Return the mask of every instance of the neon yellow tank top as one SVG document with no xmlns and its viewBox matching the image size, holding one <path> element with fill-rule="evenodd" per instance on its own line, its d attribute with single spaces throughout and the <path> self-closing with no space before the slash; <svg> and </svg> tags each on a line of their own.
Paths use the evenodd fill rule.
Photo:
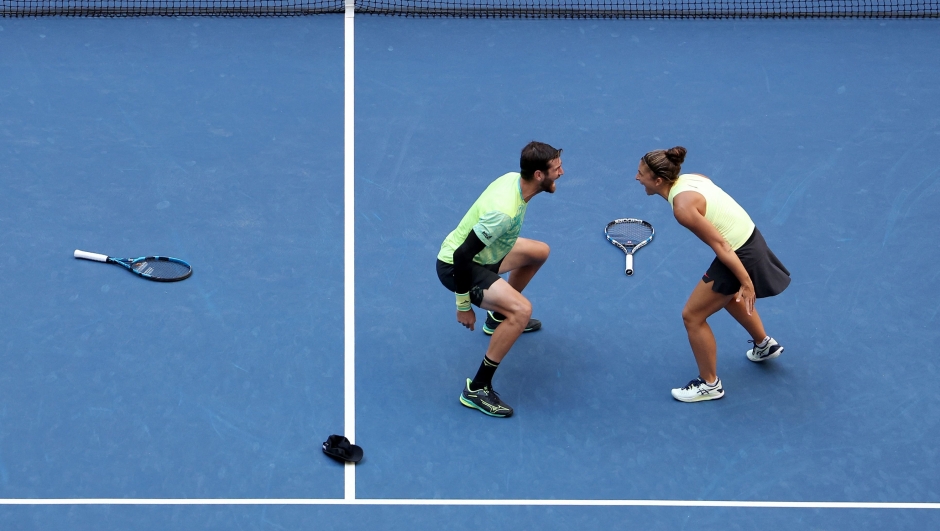
<svg viewBox="0 0 940 531">
<path fill-rule="evenodd" d="M 754 231 L 755 225 L 744 209 L 729 195 L 707 178 L 696 174 L 681 174 L 669 192 L 668 200 L 670 204 L 674 209 L 674 197 L 680 193 L 687 191 L 693 191 L 702 195 L 706 201 L 706 210 L 705 217 L 719 232 L 735 251 L 743 246 Z"/>
</svg>

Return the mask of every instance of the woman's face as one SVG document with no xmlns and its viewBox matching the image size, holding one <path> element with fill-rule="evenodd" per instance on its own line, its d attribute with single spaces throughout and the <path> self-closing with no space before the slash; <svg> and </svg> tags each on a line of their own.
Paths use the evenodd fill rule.
<svg viewBox="0 0 940 531">
<path fill-rule="evenodd" d="M 647 195 L 654 195 L 658 193 L 657 188 L 660 178 L 655 178 L 652 171 L 642 158 L 639 163 L 638 170 L 635 179 L 643 185 L 646 191 Z"/>
</svg>

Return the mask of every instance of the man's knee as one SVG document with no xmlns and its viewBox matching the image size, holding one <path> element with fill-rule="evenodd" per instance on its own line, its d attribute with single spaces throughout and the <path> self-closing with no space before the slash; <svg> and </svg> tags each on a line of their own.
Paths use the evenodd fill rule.
<svg viewBox="0 0 940 531">
<path fill-rule="evenodd" d="M 550 253 L 550 249 L 549 245 L 543 242 L 540 242 L 542 247 L 542 261 L 544 262 L 549 257 Z"/>
<path fill-rule="evenodd" d="M 521 295 L 514 298 L 507 308 L 509 316 L 515 317 L 523 322 L 527 323 L 531 316 L 532 308 L 530 301 Z"/>
<path fill-rule="evenodd" d="M 550 249 L 549 245 L 543 242 L 533 240 L 530 249 L 530 259 L 535 263 L 544 263 L 550 255 Z"/>
<path fill-rule="evenodd" d="M 544 261 L 548 256 L 550 252 L 549 246 L 544 242 L 526 238 L 519 238 L 514 246 L 513 250 L 522 254 L 531 261 L 535 261 L 539 260 Z"/>
</svg>

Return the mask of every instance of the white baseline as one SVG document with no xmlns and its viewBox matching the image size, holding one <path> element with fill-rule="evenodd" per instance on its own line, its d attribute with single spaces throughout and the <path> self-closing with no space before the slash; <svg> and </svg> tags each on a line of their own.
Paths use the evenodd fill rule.
<svg viewBox="0 0 940 531">
<path fill-rule="evenodd" d="M 714 508 L 779 508 L 802 509 L 909 509 L 932 510 L 940 509 L 940 503 L 890 502 L 749 501 L 669 500 L 556 500 L 516 499 L 358 499 L 354 498 L 332 499 L 142 499 L 109 498 L 34 499 L 0 499 L 0 505 L 368 505 L 391 506 L 534 506 L 637 507 L 691 507 Z"/>
</svg>

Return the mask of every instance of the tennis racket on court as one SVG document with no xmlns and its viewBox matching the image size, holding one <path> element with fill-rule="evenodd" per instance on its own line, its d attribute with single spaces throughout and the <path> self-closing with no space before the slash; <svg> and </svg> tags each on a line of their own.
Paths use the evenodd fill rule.
<svg viewBox="0 0 940 531">
<path fill-rule="evenodd" d="M 135 258 L 114 258 L 101 254 L 88 252 L 80 250 L 74 250 L 74 257 L 89 260 L 116 264 L 124 267 L 133 273 L 148 280 L 167 282 L 184 280 L 192 274 L 192 267 L 186 262 L 176 258 L 157 256 L 151 256 Z"/>
<path fill-rule="evenodd" d="M 633 254 L 639 249 L 652 241 L 654 234 L 654 230 L 651 224 L 642 220 L 631 218 L 612 220 L 605 228 L 606 238 L 614 245 L 621 249 L 626 255 L 626 262 L 625 273 L 629 276 L 633 274 Z"/>
</svg>

